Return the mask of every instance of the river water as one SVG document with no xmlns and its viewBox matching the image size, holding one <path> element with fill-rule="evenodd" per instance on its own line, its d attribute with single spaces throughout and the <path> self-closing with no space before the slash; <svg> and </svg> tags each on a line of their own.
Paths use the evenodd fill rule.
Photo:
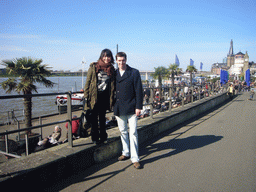
<svg viewBox="0 0 256 192">
<path fill-rule="evenodd" d="M 66 77 L 49 77 L 47 78 L 56 84 L 51 88 L 47 88 L 42 85 L 43 84 L 36 83 L 38 93 L 53 93 L 73 91 L 73 92 L 78 91 L 82 88 L 82 76 L 76 76 L 68 77 L 64 76 Z M 36 117 L 41 116 L 52 114 L 58 112 L 57 107 L 56 103 L 55 105 L 55 100 L 56 96 L 45 96 L 43 97 L 33 97 L 32 100 L 32 117 Z M 6 123 L 7 121 L 7 117 L 8 111 L 11 111 L 15 109 L 15 116 L 17 116 L 19 120 L 22 115 L 24 107 L 23 102 L 23 98 L 17 98 L 15 99 L 8 99 L 0 100 L 0 124 Z M 15 92 L 10 93 L 12 94 L 7 94 L 3 89 L 1 85 L 0 87 L 0 94 L 1 96 L 12 95 L 16 95 L 19 93 Z M 0 78 L 0 84 L 4 81 L 8 79 L 9 78 Z M 83 84 L 85 84 L 86 77 L 84 77 Z"/>
</svg>

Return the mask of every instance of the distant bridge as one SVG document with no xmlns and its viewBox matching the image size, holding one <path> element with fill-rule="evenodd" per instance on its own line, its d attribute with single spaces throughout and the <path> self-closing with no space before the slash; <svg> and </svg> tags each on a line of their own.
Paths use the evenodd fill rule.
<svg viewBox="0 0 256 192">
<path fill-rule="evenodd" d="M 82 71 L 73 72 L 59 71 L 50 72 L 53 73 L 51 74 L 58 76 L 62 75 L 69 76 L 82 76 Z M 150 75 L 155 72 L 153 71 L 140 71 L 141 76 L 145 76 L 145 80 L 148 80 Z M 84 71 L 84 76 L 88 75 L 87 74 L 87 71 Z"/>
</svg>

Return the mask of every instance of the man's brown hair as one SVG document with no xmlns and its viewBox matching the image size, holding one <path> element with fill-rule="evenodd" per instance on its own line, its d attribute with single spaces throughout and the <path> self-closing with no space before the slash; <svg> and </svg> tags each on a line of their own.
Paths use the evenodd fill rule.
<svg viewBox="0 0 256 192">
<path fill-rule="evenodd" d="M 127 56 L 126 53 L 122 52 L 118 52 L 116 55 L 116 59 L 117 61 L 117 57 L 124 57 L 125 59 L 126 60 L 127 60 Z"/>
</svg>

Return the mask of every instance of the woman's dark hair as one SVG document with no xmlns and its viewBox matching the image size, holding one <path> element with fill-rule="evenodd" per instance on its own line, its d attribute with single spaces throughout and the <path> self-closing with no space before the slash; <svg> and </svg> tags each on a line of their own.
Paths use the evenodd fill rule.
<svg viewBox="0 0 256 192">
<path fill-rule="evenodd" d="M 103 49 L 99 58 L 99 60 L 102 60 L 104 56 L 111 57 L 111 59 L 110 63 L 113 64 L 114 64 L 114 60 L 111 50 L 107 49 L 104 49 L 104 51 Z"/>
</svg>

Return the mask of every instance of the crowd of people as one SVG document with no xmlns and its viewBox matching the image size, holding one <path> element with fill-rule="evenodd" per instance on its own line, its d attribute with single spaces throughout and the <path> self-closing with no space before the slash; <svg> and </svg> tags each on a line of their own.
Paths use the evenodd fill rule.
<svg viewBox="0 0 256 192">
<path fill-rule="evenodd" d="M 171 108 L 175 108 L 180 106 L 182 104 L 182 100 L 184 97 L 184 104 L 189 103 L 192 101 L 192 97 L 193 97 L 193 101 L 200 99 L 204 97 L 208 97 L 210 93 L 211 90 L 207 84 L 205 85 L 207 86 L 198 85 L 200 86 L 194 86 L 193 89 L 188 87 L 189 86 L 180 86 L 180 85 L 172 87 L 164 87 L 163 89 L 155 88 L 145 88 L 144 91 L 144 104 L 142 112 L 140 118 L 144 118 L 145 117 L 150 116 L 150 105 L 148 104 L 152 104 L 153 108 L 153 114 L 164 111 L 168 110 L 171 104 Z M 150 103 L 150 89 L 153 89 L 152 94 L 153 92 L 153 95 L 151 99 L 154 101 Z M 216 88 L 211 91 L 215 92 L 220 92 L 223 90 Z M 170 95 L 170 93 L 169 89 L 172 89 L 172 95 Z M 162 89 L 162 95 L 160 99 L 160 92 Z"/>
<path fill-rule="evenodd" d="M 156 88 L 150 87 L 144 88 L 144 104 L 143 108 L 141 112 L 140 118 L 142 118 L 150 116 L 150 104 L 152 104 L 153 108 L 153 114 L 168 110 L 171 104 L 171 108 L 175 108 L 181 106 L 184 98 L 184 104 L 189 103 L 193 100 L 194 101 L 210 96 L 210 95 L 224 92 L 225 86 L 221 85 L 219 81 L 214 82 L 216 83 L 208 83 L 196 85 L 192 86 L 194 87 L 189 87 L 185 85 L 177 85 L 173 87 Z M 229 95 L 230 99 L 239 92 L 246 92 L 250 90 L 250 86 L 247 86 L 245 81 L 241 82 L 242 81 L 235 81 L 233 82 L 228 82 L 227 94 Z M 252 90 L 250 96 L 250 101 L 252 97 L 253 99 L 254 91 Z M 172 89 L 172 95 L 170 95 L 169 89 Z M 162 96 L 160 99 L 160 90 L 162 90 Z M 151 94 L 151 88 L 153 94 L 152 99 L 150 96 Z M 150 97 L 153 101 L 150 103 Z"/>
</svg>

